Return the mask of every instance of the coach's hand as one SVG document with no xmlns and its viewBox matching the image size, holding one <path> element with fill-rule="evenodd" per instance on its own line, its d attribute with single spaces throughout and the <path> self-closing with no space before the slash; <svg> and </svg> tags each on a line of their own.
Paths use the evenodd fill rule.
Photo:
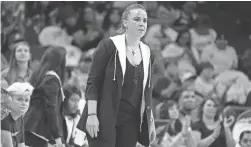
<svg viewBox="0 0 251 147">
<path fill-rule="evenodd" d="M 89 116 L 88 116 L 86 125 L 86 129 L 91 137 L 93 138 L 98 136 L 99 127 L 99 123 L 98 119 L 96 115 L 91 115 Z"/>
</svg>

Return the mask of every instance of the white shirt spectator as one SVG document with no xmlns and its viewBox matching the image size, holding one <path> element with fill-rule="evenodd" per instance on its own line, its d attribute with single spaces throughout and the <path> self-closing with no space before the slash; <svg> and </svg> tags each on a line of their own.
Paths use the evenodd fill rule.
<svg viewBox="0 0 251 147">
<path fill-rule="evenodd" d="M 209 46 L 212 46 L 215 42 L 217 35 L 216 31 L 212 29 L 209 29 L 209 34 L 207 35 L 201 35 L 196 32 L 194 28 L 190 29 L 189 31 L 191 35 L 191 48 L 193 51 L 196 59 L 199 64 L 201 60 L 201 54 L 204 49 Z"/>
<path fill-rule="evenodd" d="M 208 47 L 202 52 L 201 59 L 202 62 L 210 62 L 214 67 L 215 73 L 218 74 L 227 70 L 232 69 L 237 67 L 238 63 L 238 59 L 237 54 L 235 50 L 232 46 L 227 46 L 226 49 L 218 49 L 216 45 L 212 45 L 214 46 Z"/>
<path fill-rule="evenodd" d="M 148 30 L 144 39 L 145 42 L 147 43 L 151 41 L 152 40 L 158 40 L 158 39 L 163 37 L 161 30 L 161 26 L 160 24 L 156 24 L 152 26 L 148 29 Z M 170 38 L 170 40 L 171 42 L 175 42 L 177 38 L 178 34 L 175 30 L 169 27 L 164 30 L 164 34 L 169 38 Z M 168 45 L 168 42 L 167 43 Z"/>
<path fill-rule="evenodd" d="M 204 80 L 204 79 L 199 76 L 195 81 L 195 87 L 196 91 L 204 95 L 204 96 L 208 94 L 212 91 L 214 87 L 214 83 L 215 82 L 211 81 L 208 82 Z"/>
</svg>

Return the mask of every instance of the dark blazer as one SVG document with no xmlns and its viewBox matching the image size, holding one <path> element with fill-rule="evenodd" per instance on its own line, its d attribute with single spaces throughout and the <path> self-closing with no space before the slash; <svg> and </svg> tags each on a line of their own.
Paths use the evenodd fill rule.
<svg viewBox="0 0 251 147">
<path fill-rule="evenodd" d="M 114 141 L 116 132 L 115 131 L 115 127 L 117 118 L 118 110 L 122 92 L 123 78 L 125 74 L 126 66 L 126 55 L 125 34 L 121 34 L 111 38 L 102 40 L 99 44 L 95 53 L 94 54 L 92 64 L 89 73 L 85 95 L 87 100 L 97 100 L 97 114 L 99 121 L 99 131 L 98 138 L 105 140 L 110 140 Z M 141 119 L 142 127 L 141 136 L 139 141 L 146 146 L 150 145 L 149 144 L 149 135 L 148 131 L 151 123 L 154 123 L 152 114 L 151 105 L 152 91 L 151 82 L 151 64 L 152 66 L 150 51 L 149 47 L 141 42 L 140 45 L 142 52 L 144 72 L 143 89 L 142 93 L 143 96 L 141 106 Z M 80 120 L 77 127 L 81 130 L 86 132 L 86 125 L 88 110 L 88 102 L 85 107 Z"/>
<path fill-rule="evenodd" d="M 24 118 L 25 120 L 25 131 L 33 132 L 41 136 L 43 136 L 44 139 L 48 141 L 55 140 L 56 138 L 63 137 L 62 134 L 62 123 L 60 117 L 61 107 L 63 99 L 62 97 L 62 93 L 61 93 L 59 80 L 53 75 L 45 75 L 40 85 L 34 89 L 33 93 L 31 97 L 30 106 Z"/>
</svg>

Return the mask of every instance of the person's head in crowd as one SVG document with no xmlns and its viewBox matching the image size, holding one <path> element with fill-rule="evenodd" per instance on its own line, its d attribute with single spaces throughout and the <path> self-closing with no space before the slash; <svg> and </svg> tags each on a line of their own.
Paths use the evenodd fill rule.
<svg viewBox="0 0 251 147">
<path fill-rule="evenodd" d="M 156 12 L 156 10 L 158 7 L 158 2 L 156 1 L 143 1 L 142 5 L 146 8 L 147 12 L 151 14 L 151 12 Z"/>
<path fill-rule="evenodd" d="M 64 78 L 66 62 L 66 52 L 65 48 L 61 47 L 54 47 L 48 46 L 50 47 L 46 47 L 46 49 L 41 59 L 39 66 L 36 71 L 34 71 L 30 79 L 30 83 L 35 87 L 39 86 L 38 85 L 42 80 L 44 75 L 49 71 L 55 71 L 60 78 L 63 84 L 64 82 Z"/>
<path fill-rule="evenodd" d="M 9 68 L 5 69 L 8 70 L 7 73 L 6 77 L 5 77 L 9 85 L 16 81 L 26 81 L 29 79 L 30 75 L 32 72 L 30 66 L 31 55 L 30 51 L 30 47 L 28 43 L 24 41 L 20 41 L 22 42 L 19 42 L 14 45 L 13 46 L 12 52 L 10 58 L 10 63 Z M 20 75 L 23 70 L 25 70 L 28 72 L 24 75 Z"/>
<path fill-rule="evenodd" d="M 76 26 L 78 19 L 79 15 L 78 14 L 74 9 L 73 6 L 69 5 L 66 5 L 59 8 L 59 21 L 60 19 L 64 26 L 65 25 L 67 27 L 72 28 Z"/>
<path fill-rule="evenodd" d="M 193 110 L 196 108 L 196 94 L 194 90 L 192 89 L 182 89 L 179 96 L 179 101 L 180 111 L 184 112 L 188 114 Z"/>
<path fill-rule="evenodd" d="M 218 49 L 222 49 L 223 50 L 227 47 L 228 43 L 228 42 L 225 37 L 224 35 L 218 35 L 215 42 L 217 46 Z"/>
<path fill-rule="evenodd" d="M 176 40 L 176 43 L 181 46 L 183 46 L 190 47 L 191 43 L 191 36 L 189 32 L 187 31 L 182 31 L 184 32 L 180 32 Z"/>
<path fill-rule="evenodd" d="M 8 43 L 7 41 L 8 45 L 8 48 L 11 50 L 13 50 L 16 44 L 16 43 L 24 41 L 24 36 L 22 35 L 21 34 L 18 30 L 14 30 L 9 34 L 11 35 L 8 35 L 7 39 Z"/>
<path fill-rule="evenodd" d="M 103 28 L 105 31 L 109 30 L 109 27 L 114 26 L 114 27 L 118 27 L 119 26 L 121 14 L 120 9 L 116 8 L 110 8 L 112 9 L 108 10 L 107 14 L 105 15 L 103 24 Z"/>
<path fill-rule="evenodd" d="M 182 124 L 180 120 L 179 121 L 180 114 L 178 103 L 172 100 L 169 100 L 165 102 L 162 107 L 161 118 L 162 119 L 170 119 L 170 120 L 169 124 L 173 124 L 175 125 L 168 125 L 167 132 L 170 134 L 168 135 L 174 136 L 178 134 L 180 131 L 181 133 L 182 128 Z M 159 135 L 161 136 L 159 137 L 163 139 L 164 135 L 165 134 L 162 134 L 166 132 L 162 132 Z M 163 130 L 165 131 L 165 129 Z"/>
<path fill-rule="evenodd" d="M 132 36 L 136 38 L 140 38 L 144 36 L 146 32 L 147 28 L 147 14 L 146 10 L 142 5 L 138 4 L 134 4 L 127 6 L 125 10 L 122 15 L 121 20 L 121 26 L 119 30 L 118 29 L 118 34 L 120 34 L 127 33 L 127 35 Z"/>
<path fill-rule="evenodd" d="M 200 14 L 202 15 L 199 15 L 197 19 L 195 25 L 196 30 L 197 28 L 197 32 L 201 33 L 200 32 L 204 33 L 205 32 L 203 31 L 208 32 L 208 30 L 211 26 L 211 21 L 209 16 L 204 14 Z"/>
<path fill-rule="evenodd" d="M 92 23 L 96 22 L 95 11 L 94 7 L 91 5 L 86 5 L 83 10 L 83 19 L 85 23 Z"/>
<path fill-rule="evenodd" d="M 81 99 L 81 92 L 79 88 L 76 87 L 78 86 L 68 84 L 64 86 L 64 92 L 65 98 L 63 103 L 64 113 L 65 115 L 69 115 L 73 117 L 76 116 L 79 110 L 79 103 Z"/>
<path fill-rule="evenodd" d="M 89 70 L 91 65 L 92 59 L 93 54 L 95 49 L 92 49 L 84 53 L 83 54 L 81 58 L 79 63 L 79 67 L 80 71 L 84 73 L 88 73 Z"/>
<path fill-rule="evenodd" d="M 165 62 L 165 69 L 164 73 L 165 77 L 167 77 L 175 79 L 179 79 L 178 76 L 178 69 L 177 64 L 175 60 L 176 59 L 169 61 Z"/>
<path fill-rule="evenodd" d="M 240 135 L 239 139 L 239 143 L 240 147 L 251 147 L 251 130 L 246 130 L 248 131 L 243 131 Z"/>
<path fill-rule="evenodd" d="M 179 118 L 179 108 L 178 103 L 173 100 L 168 100 L 163 104 L 161 113 L 160 114 L 160 118 L 162 119 L 166 119 L 175 120 Z"/>
<path fill-rule="evenodd" d="M 194 88 L 194 84 L 196 79 L 196 75 L 194 73 L 190 72 L 186 72 L 186 73 L 180 75 L 180 80 L 182 84 L 182 88 L 185 89 L 190 89 Z"/>
<path fill-rule="evenodd" d="M 176 19 L 174 15 L 171 11 L 172 9 L 172 5 L 171 7 L 170 3 L 166 2 L 159 2 L 158 6 L 159 4 L 159 6 L 157 10 L 157 17 L 161 20 L 159 20 L 161 25 L 165 27 L 169 27 L 173 25 Z"/>
<path fill-rule="evenodd" d="M 186 14 L 190 14 L 190 15 L 194 12 L 197 7 L 197 2 L 193 1 L 188 1 L 184 3 L 182 7 L 182 8 L 185 13 Z"/>
<path fill-rule="evenodd" d="M 205 99 L 204 100 L 199 107 L 199 119 L 203 121 L 204 118 L 211 119 L 215 120 L 215 121 L 219 119 L 219 116 L 221 112 L 219 111 L 221 111 L 220 102 L 216 99 L 209 97 Z"/>
<path fill-rule="evenodd" d="M 203 62 L 201 65 L 201 70 L 200 77 L 204 79 L 206 81 L 211 81 L 213 79 L 214 75 L 214 68 L 212 64 L 208 62 Z"/>
<path fill-rule="evenodd" d="M 11 107 L 11 113 L 12 113 L 18 118 L 26 113 L 29 107 L 30 99 L 30 95 L 31 97 L 34 88 L 30 83 L 26 82 L 22 83 L 18 82 L 15 82 L 6 89 L 6 91 L 10 94 L 12 98 Z"/>
</svg>

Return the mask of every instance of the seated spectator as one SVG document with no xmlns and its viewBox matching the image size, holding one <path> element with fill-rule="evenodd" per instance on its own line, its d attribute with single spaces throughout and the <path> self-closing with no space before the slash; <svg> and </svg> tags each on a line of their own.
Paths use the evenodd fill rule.
<svg viewBox="0 0 251 147">
<path fill-rule="evenodd" d="M 178 101 L 179 105 L 180 115 L 184 117 L 185 116 L 189 115 L 192 119 L 191 121 L 193 122 L 197 120 L 196 109 L 198 107 L 197 104 L 197 98 L 195 90 L 192 87 L 191 89 L 187 88 L 188 89 L 182 89 L 181 92 L 179 92 L 177 96 L 178 96 L 179 100 Z"/>
<path fill-rule="evenodd" d="M 226 70 L 232 69 L 236 69 L 238 65 L 238 59 L 237 54 L 234 48 L 233 47 L 228 45 L 228 41 L 225 39 L 223 35 L 219 36 L 218 36 L 216 40 L 215 45 L 207 47 L 202 53 L 201 57 L 201 61 L 204 62 L 209 62 L 213 65 L 215 70 L 215 74 L 218 74 L 225 71 Z"/>
<path fill-rule="evenodd" d="M 198 65 L 197 65 L 190 48 L 191 44 L 191 42 L 190 33 L 186 31 L 180 33 L 177 38 L 176 43 L 172 43 L 166 46 L 162 52 L 162 55 L 165 60 L 168 60 L 168 58 L 177 58 L 178 61 L 177 66 L 179 70 L 179 74 L 181 75 L 187 72 L 192 72 L 195 76 L 197 72 L 196 70 L 198 67 Z"/>
<path fill-rule="evenodd" d="M 66 66 L 69 67 L 76 67 L 81 57 L 81 51 L 78 47 L 71 45 L 72 39 L 72 37 L 68 35 L 65 31 L 59 27 L 55 26 L 47 26 L 49 27 L 44 28 L 40 34 L 39 37 L 40 43 L 44 46 L 60 46 L 65 48 L 67 52 L 66 59 Z"/>
<path fill-rule="evenodd" d="M 92 49 L 87 52 L 83 53 L 81 58 L 79 62 L 77 67 L 75 67 L 71 73 L 71 77 L 70 78 L 66 83 L 73 85 L 75 85 L 80 88 L 80 90 L 84 93 L 86 87 L 88 75 L 88 71 L 89 71 L 92 59 L 92 56 L 95 50 L 96 49 Z"/>
<path fill-rule="evenodd" d="M 201 66 L 201 71 L 200 75 L 196 78 L 195 83 L 195 90 L 200 93 L 204 96 L 208 96 L 211 92 L 212 90 L 213 92 L 214 85 L 214 81 L 213 77 L 214 73 L 214 68 L 212 64 L 208 63 L 202 63 Z"/>
<path fill-rule="evenodd" d="M 234 123 L 234 117 L 232 116 L 222 118 L 222 116 L 219 102 L 215 99 L 209 98 L 210 99 L 205 99 L 200 108 L 200 120 L 192 125 L 193 134 L 197 141 L 199 147 L 235 147 L 235 142 L 233 139 L 231 130 L 230 126 Z"/>
<path fill-rule="evenodd" d="M 251 49 L 248 49 L 244 51 L 244 52 L 240 57 L 238 69 L 239 70 L 245 73 L 249 78 L 251 81 L 251 63 L 250 65 L 251 61 Z"/>
<path fill-rule="evenodd" d="M 103 26 L 104 33 L 104 37 L 106 38 L 116 35 L 116 33 L 119 28 L 120 20 L 120 15 L 121 17 L 119 9 L 111 8 L 107 13 L 104 19 Z"/>
<path fill-rule="evenodd" d="M 216 83 L 215 87 L 217 96 L 222 103 L 228 105 L 241 105 L 241 106 L 245 105 L 247 101 L 247 97 L 249 94 L 251 90 L 251 85 L 249 80 L 247 76 L 243 73 L 239 71 L 234 70 L 230 70 L 222 73 L 215 78 L 215 83 Z"/>
<path fill-rule="evenodd" d="M 193 27 L 192 26 L 196 20 L 197 16 L 197 14 L 195 12 L 196 6 L 197 8 L 197 3 L 192 1 L 188 1 L 186 2 L 182 5 L 182 9 L 179 14 L 178 19 L 175 21 L 174 26 L 175 30 L 179 32 L 181 32 L 189 29 Z"/>
<path fill-rule="evenodd" d="M 174 63 L 169 63 L 171 64 L 166 65 L 165 76 L 158 79 L 156 83 L 153 88 L 153 97 L 160 102 L 164 100 L 171 99 L 175 91 L 179 90 L 180 86 L 181 86 L 180 83 L 179 79 L 177 75 L 178 71 L 177 68 Z"/>
<path fill-rule="evenodd" d="M 23 117 L 21 117 L 25 114 L 29 107 L 30 97 L 32 93 L 33 89 L 33 85 L 32 87 L 29 83 L 22 83 L 16 82 L 9 86 L 6 91 L 10 94 L 12 98 L 11 107 L 11 111 L 1 122 L 1 141 L 3 146 L 6 147 L 25 147 L 24 136 L 24 124 Z"/>
<path fill-rule="evenodd" d="M 29 79 L 33 71 L 31 70 L 30 63 L 31 56 L 30 49 L 29 45 L 25 42 L 20 42 L 16 44 L 15 44 L 14 48 L 12 51 L 11 56 L 10 63 L 9 67 L 2 71 L 1 76 L 7 81 L 9 85 L 13 84 L 15 82 L 27 82 Z"/>
<path fill-rule="evenodd" d="M 81 113 L 79 109 L 79 103 L 81 99 L 81 92 L 76 86 L 66 85 L 65 87 L 64 85 L 64 90 L 65 98 L 63 104 L 62 113 L 63 131 L 65 143 L 68 146 L 75 146 L 76 144 L 75 139 L 76 135 L 80 135 L 75 133 L 77 133 L 76 129 L 76 125 L 77 125 L 80 118 L 80 113 Z"/>
<path fill-rule="evenodd" d="M 172 27 L 173 22 L 174 24 L 175 17 L 170 13 L 169 12 L 168 8 L 163 5 L 160 5 L 158 9 L 159 10 L 158 15 L 159 18 L 161 18 L 160 22 L 151 26 L 150 27 L 147 32 L 144 38 L 144 42 L 148 43 L 149 42 L 155 40 L 153 41 L 158 41 L 161 45 L 162 50 L 167 44 L 168 44 L 175 41 L 178 35 L 178 34 Z"/>
<path fill-rule="evenodd" d="M 44 28 L 43 29 L 39 35 L 39 43 L 43 46 L 60 46 L 71 45 L 72 41 L 72 37 L 68 35 L 66 31 L 63 29 L 57 26 L 48 26 Z"/>
<path fill-rule="evenodd" d="M 95 15 L 94 11 L 92 7 L 88 5 L 84 8 L 83 13 L 84 14 L 80 14 L 76 11 L 75 11 L 73 7 L 69 5 L 66 5 L 59 8 L 59 18 L 62 23 L 62 29 L 65 30 L 68 35 L 72 37 L 71 41 L 72 45 L 79 47 L 82 51 L 86 51 L 91 48 L 96 47 L 98 43 L 103 36 L 101 32 L 95 23 Z"/>
<path fill-rule="evenodd" d="M 214 43 L 216 39 L 217 35 L 215 31 L 215 30 L 210 27 L 209 17 L 206 15 L 200 15 L 196 21 L 195 26 L 195 27 L 190 29 L 189 31 L 191 35 L 191 48 L 195 57 L 196 60 L 200 65 L 201 61 L 201 55 L 204 49 L 208 46 L 212 46 Z"/>
<path fill-rule="evenodd" d="M 191 117 L 188 115 L 184 117 L 181 117 L 178 107 L 178 105 L 175 101 L 169 100 L 163 105 L 164 111 L 165 114 L 169 116 L 168 117 L 170 120 L 170 122 L 163 127 L 162 126 L 157 129 L 161 131 L 160 132 L 157 139 L 156 144 L 163 147 L 165 146 L 170 147 L 194 147 L 196 146 L 196 142 L 192 135 L 192 132 L 190 127 L 191 121 Z"/>
<path fill-rule="evenodd" d="M 250 147 L 251 145 L 251 131 L 243 131 L 240 136 L 239 146 L 242 147 Z"/>
</svg>

